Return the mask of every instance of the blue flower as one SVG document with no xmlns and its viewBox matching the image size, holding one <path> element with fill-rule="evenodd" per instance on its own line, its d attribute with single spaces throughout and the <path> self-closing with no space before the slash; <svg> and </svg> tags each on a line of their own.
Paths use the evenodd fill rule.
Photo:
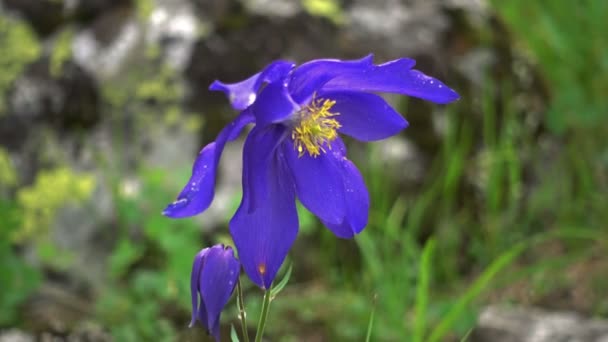
<svg viewBox="0 0 608 342">
<path fill-rule="evenodd" d="M 191 278 L 192 314 L 191 327 L 199 320 L 209 333 L 215 337 L 216 341 L 220 341 L 220 315 L 223 308 L 229 299 L 234 290 L 239 275 L 240 267 L 238 260 L 234 257 L 233 250 L 229 247 L 225 247 L 222 245 L 215 245 L 215 246 L 201 250 L 194 259 Z"/>
<path fill-rule="evenodd" d="M 221 131 L 216 140 L 203 148 L 194 164 L 191 178 L 176 200 L 165 209 L 164 215 L 175 218 L 199 214 L 210 205 L 214 194 L 215 175 L 220 155 L 226 142 L 235 139 L 246 124 L 255 123 L 245 142 L 243 150 L 243 197 L 239 208 L 230 222 L 230 230 L 245 271 L 254 283 L 263 288 L 269 288 L 294 241 L 298 231 L 298 220 L 295 202 L 296 198 L 339 238 L 350 238 L 362 231 L 367 224 L 369 207 L 369 197 L 362 176 L 353 163 L 346 158 L 346 150 L 339 133 L 364 141 L 380 140 L 396 134 L 409 125 L 377 92 L 395 93 L 412 96 L 442 104 L 458 100 L 458 94 L 440 81 L 413 69 L 415 60 L 405 58 L 374 66 L 371 55 L 358 60 L 345 61 L 325 59 L 311 61 L 296 67 L 292 62 L 275 61 L 257 74 L 240 83 L 226 84 L 216 81 L 209 88 L 224 92 L 234 108 L 242 112 Z"/>
</svg>

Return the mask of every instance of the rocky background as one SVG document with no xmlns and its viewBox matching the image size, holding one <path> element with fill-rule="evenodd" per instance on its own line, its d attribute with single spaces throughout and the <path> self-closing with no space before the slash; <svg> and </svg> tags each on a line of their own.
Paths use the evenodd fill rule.
<svg viewBox="0 0 608 342">
<path fill-rule="evenodd" d="M 200 248 L 219 241 L 229 243 L 226 225 L 240 198 L 240 143 L 231 144 L 224 154 L 216 198 L 211 208 L 197 218 L 173 221 L 159 215 L 165 204 L 171 202 L 188 177 L 194 156 L 234 114 L 221 94 L 206 91 L 212 80 L 239 81 L 278 57 L 302 61 L 324 57 L 347 59 L 374 53 L 377 63 L 405 56 L 417 59 L 417 68 L 446 82 L 463 96 L 455 106 L 439 107 L 414 99 L 389 98 L 409 120 L 410 128 L 395 138 L 365 146 L 349 141 L 351 156 L 363 170 L 372 195 L 371 226 L 355 241 L 334 240 L 311 216 L 302 213 L 302 232 L 291 256 L 295 274 L 283 298 L 277 299 L 268 329 L 270 340 L 360 340 L 365 336 L 370 310 L 377 305 L 374 340 L 422 340 L 521 341 L 608 341 L 608 327 L 599 318 L 608 316 L 606 239 L 608 149 L 602 141 L 608 131 L 605 113 L 608 67 L 601 13 L 608 13 L 603 1 L 583 1 L 573 12 L 561 5 L 494 4 L 475 0 L 1 0 L 0 9 L 0 341 L 90 341 L 205 340 L 203 329 L 185 329 L 189 319 L 189 274 L 192 257 Z M 259 293 L 250 286 L 248 306 L 252 318 L 258 317 Z M 231 307 L 224 315 L 226 339 L 237 310 Z M 490 307 L 480 311 L 485 304 L 515 303 L 525 308 Z M 424 255 L 435 245 L 426 264 Z M 373 306 L 372 293 L 381 298 Z"/>
</svg>

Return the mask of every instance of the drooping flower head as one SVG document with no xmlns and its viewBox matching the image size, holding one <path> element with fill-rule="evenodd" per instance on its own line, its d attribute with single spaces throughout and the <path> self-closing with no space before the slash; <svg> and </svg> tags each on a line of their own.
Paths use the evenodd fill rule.
<svg viewBox="0 0 608 342">
<path fill-rule="evenodd" d="M 415 61 L 405 58 L 374 66 L 371 55 L 358 60 L 346 61 L 328 59 L 311 61 L 296 67 L 293 63 L 284 61 L 273 62 L 257 74 L 239 83 L 227 84 L 216 81 L 209 88 L 224 92 L 234 108 L 242 111 L 237 118 L 222 130 L 215 141 L 204 147 L 194 164 L 192 176 L 176 200 L 165 209 L 164 215 L 175 218 L 199 214 L 208 207 L 214 196 L 215 174 L 220 155 L 226 142 L 236 138 L 245 125 L 255 123 L 246 140 L 243 150 L 243 196 L 240 206 L 230 222 L 230 230 L 245 271 L 254 283 L 263 288 L 269 288 L 297 235 L 298 221 L 295 202 L 296 198 L 339 238 L 350 238 L 362 231 L 367 224 L 369 207 L 369 197 L 362 176 L 353 163 L 346 158 L 346 149 L 338 133 L 351 136 L 361 141 L 380 140 L 396 134 L 409 124 L 382 98 L 374 93 L 381 92 L 403 94 L 443 104 L 458 100 L 458 94 L 440 81 L 413 69 Z"/>
<path fill-rule="evenodd" d="M 190 325 L 191 328 L 198 320 L 216 340 L 220 341 L 220 318 L 221 312 L 234 290 L 239 275 L 240 265 L 231 248 L 220 245 L 215 246 L 203 249 L 196 256 L 194 260 L 191 276 L 192 318 Z"/>
</svg>

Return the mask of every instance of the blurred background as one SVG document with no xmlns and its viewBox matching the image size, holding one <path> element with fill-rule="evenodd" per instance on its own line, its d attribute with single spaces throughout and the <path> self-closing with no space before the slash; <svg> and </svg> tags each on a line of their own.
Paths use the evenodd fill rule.
<svg viewBox="0 0 608 342">
<path fill-rule="evenodd" d="M 295 270 L 288 286 L 273 303 L 266 332 L 269 341 L 362 341 L 373 313 L 372 341 L 581 341 L 597 341 L 608 336 L 608 243 L 608 114 L 608 2 L 603 0 L 560 1 L 402 0 L 0 0 L 0 341 L 207 341 L 203 328 L 186 328 L 190 318 L 189 276 L 193 257 L 203 247 L 220 242 L 231 244 L 226 225 L 240 201 L 241 140 L 229 145 L 223 156 L 216 197 L 209 211 L 193 219 L 171 220 L 159 214 L 187 181 L 195 155 L 234 115 L 223 95 L 206 90 L 214 79 L 232 82 L 243 79 L 275 59 L 358 58 L 373 52 L 378 63 L 406 56 L 417 59 L 416 68 L 445 82 L 461 94 L 461 101 L 444 107 L 398 96 L 387 97 L 412 124 L 395 138 L 366 145 L 348 139 L 349 155 L 363 172 L 372 198 L 368 228 L 353 240 L 338 240 L 304 209 L 300 212 L 301 232 L 288 260 Z M 261 292 L 244 280 L 251 334 L 260 308 Z M 228 341 L 230 324 L 237 324 L 234 299 L 223 314 L 222 334 Z"/>
</svg>

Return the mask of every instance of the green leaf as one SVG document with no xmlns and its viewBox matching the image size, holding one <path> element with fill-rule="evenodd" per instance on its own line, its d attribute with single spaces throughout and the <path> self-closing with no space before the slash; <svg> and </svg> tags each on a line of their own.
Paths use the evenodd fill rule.
<svg viewBox="0 0 608 342">
<path fill-rule="evenodd" d="M 142 256 L 144 251 L 142 247 L 126 238 L 122 238 L 118 243 L 109 259 L 109 265 L 110 275 L 115 278 L 118 278 L 126 274 L 129 268 Z"/>
<path fill-rule="evenodd" d="M 290 264 L 285 275 L 281 281 L 275 286 L 270 290 L 271 298 L 274 298 L 281 292 L 288 282 L 291 276 L 292 270 L 292 264 Z"/>
<path fill-rule="evenodd" d="M 230 335 L 231 339 L 232 342 L 240 342 L 238 335 L 234 327 L 234 325 L 231 325 Z"/>
<path fill-rule="evenodd" d="M 507 266 L 511 264 L 526 248 L 527 244 L 521 243 L 504 253 L 499 257 L 481 274 L 464 294 L 460 297 L 456 303 L 435 328 L 428 340 L 431 342 L 439 341 L 443 338 L 454 323 L 463 313 L 474 298 L 475 299 L 480 294 L 497 274 Z"/>
</svg>

